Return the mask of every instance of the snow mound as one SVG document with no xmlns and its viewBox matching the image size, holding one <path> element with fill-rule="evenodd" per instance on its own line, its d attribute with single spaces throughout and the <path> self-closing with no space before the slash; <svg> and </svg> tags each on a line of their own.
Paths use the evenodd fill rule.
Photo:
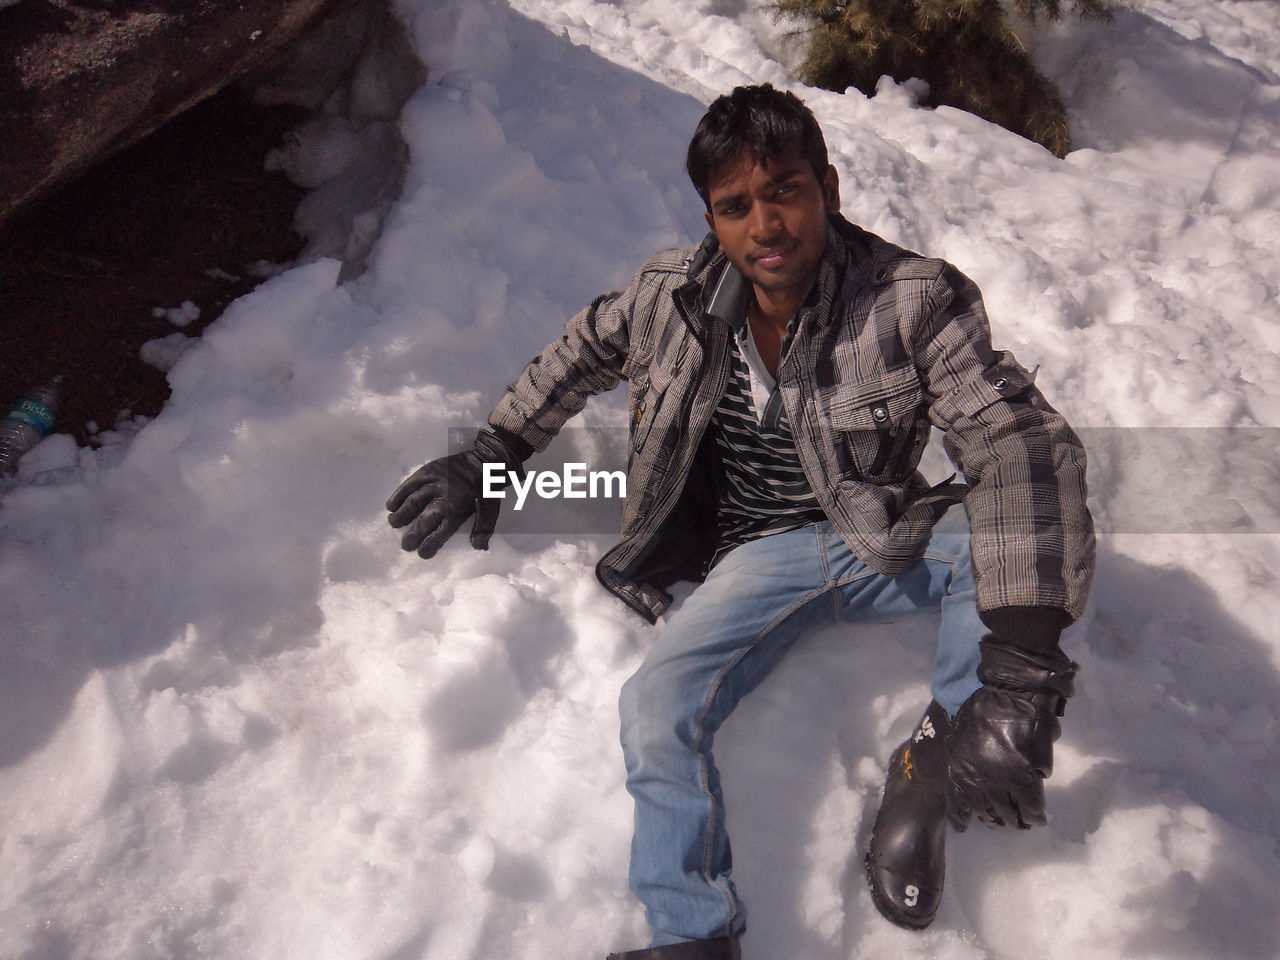
<svg viewBox="0 0 1280 960">
<path fill-rule="evenodd" d="M 432 70 L 391 120 L 371 117 L 355 96 L 313 124 L 279 162 L 316 185 L 315 235 L 368 267 L 359 277 L 326 255 L 273 278 L 235 304 L 179 357 L 163 348 L 174 396 L 154 422 L 123 421 L 86 452 L 55 436 L 34 451 L 0 501 L 0 818 L 0 955 L 24 958 L 323 957 L 389 960 L 593 956 L 642 943 L 646 932 L 624 882 L 630 815 L 615 732 L 615 697 L 653 633 L 596 585 L 591 569 L 610 536 L 498 535 L 486 554 L 454 541 L 430 564 L 400 553 L 381 506 L 402 475 L 446 450 L 449 429 L 481 423 L 506 382 L 596 292 L 620 285 L 655 248 L 693 243 L 704 231 L 699 201 L 681 171 L 686 142 L 708 99 L 744 81 L 790 84 L 760 13 L 725 1 L 401 0 L 396 9 L 417 57 Z M 826 129 L 849 217 L 899 243 L 952 260 L 984 287 L 999 345 L 1014 350 L 1073 424 L 1108 431 L 1090 481 L 1103 536 L 1094 603 L 1066 643 L 1083 668 L 1049 787 L 1050 827 L 1017 836 L 975 831 L 952 837 L 948 890 L 936 925 L 918 937 L 883 924 L 862 887 L 861 857 L 887 759 L 926 702 L 932 623 L 815 635 L 744 705 L 717 741 L 735 842 L 736 881 L 752 909 L 750 957 L 1277 958 L 1280 818 L 1278 545 L 1272 517 L 1280 326 L 1276 198 L 1280 169 L 1274 4 L 1159 0 L 1122 15 L 1114 31 L 1065 25 L 1035 38 L 1037 55 L 1068 93 L 1081 144 L 1065 161 L 965 113 L 918 108 L 913 86 L 885 83 L 875 97 L 800 89 Z M 333 193 L 391 123 L 406 153 L 358 204 L 366 224 Z M 1220 491 L 1241 500 L 1245 526 L 1193 522 Z M 365 77 L 403 77 L 403 58 L 361 45 Z M 1136 462 L 1128 438 L 1168 429 L 1167 454 Z M 620 423 L 617 398 L 603 398 L 583 418 L 594 426 Z"/>
</svg>

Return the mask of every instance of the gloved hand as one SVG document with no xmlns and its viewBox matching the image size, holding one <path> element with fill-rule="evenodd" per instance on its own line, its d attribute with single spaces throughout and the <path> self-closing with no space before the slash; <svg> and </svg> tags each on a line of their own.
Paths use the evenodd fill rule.
<svg viewBox="0 0 1280 960">
<path fill-rule="evenodd" d="M 961 708 L 948 739 L 947 815 L 958 832 L 966 829 L 972 814 L 989 827 L 1014 826 L 1022 829 L 1045 824 L 1043 780 L 1052 774 L 1053 744 L 1060 735 L 1059 717 L 1063 715 L 1067 698 L 1071 697 L 1077 665 L 1058 651 L 1045 655 L 1034 654 L 989 636 L 981 642 L 982 660 L 977 674 L 984 685 Z"/>
<path fill-rule="evenodd" d="M 424 465 L 404 480 L 387 501 L 386 507 L 390 512 L 389 523 L 394 528 L 407 528 L 401 542 L 403 550 L 416 551 L 424 560 L 433 557 L 466 519 L 476 514 L 469 538 L 474 549 L 486 550 L 497 520 L 502 499 L 482 497 L 483 467 L 484 462 L 499 462 L 523 478 L 522 461 L 493 433 L 481 430 L 472 449 L 436 459 Z"/>
</svg>

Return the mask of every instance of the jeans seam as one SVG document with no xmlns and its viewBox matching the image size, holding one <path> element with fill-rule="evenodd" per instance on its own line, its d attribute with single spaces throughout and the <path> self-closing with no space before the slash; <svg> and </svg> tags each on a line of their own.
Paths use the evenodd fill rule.
<svg viewBox="0 0 1280 960">
<path fill-rule="evenodd" d="M 704 721 L 725 679 L 762 640 L 766 635 L 795 613 L 834 588 L 825 584 L 822 588 L 812 591 L 790 605 L 756 633 L 713 678 L 695 721 L 694 749 L 699 759 L 699 784 L 709 803 L 711 812 L 703 836 L 701 871 L 704 881 L 721 892 L 730 911 L 724 927 L 726 935 L 732 935 L 732 925 L 739 912 L 736 900 L 725 883 L 711 880 L 710 872 L 713 838 L 718 821 L 715 798 L 710 789 L 707 759 L 702 747 L 705 735 Z"/>
<path fill-rule="evenodd" d="M 848 622 L 845 616 L 840 592 L 841 588 L 861 580 L 873 578 L 882 575 L 873 568 L 867 567 L 853 575 L 842 579 L 836 582 L 829 587 L 833 597 L 833 601 L 836 605 L 836 618 L 838 622 Z"/>
<path fill-rule="evenodd" d="M 831 578 L 827 547 L 824 536 L 823 528 L 823 524 L 814 524 L 813 527 L 817 543 L 817 553 L 824 585 L 829 586 Z"/>
<path fill-rule="evenodd" d="M 718 820 L 715 799 L 710 789 L 708 767 L 706 756 L 698 750 L 700 786 L 709 800 L 710 814 L 703 840 L 701 871 L 704 881 L 721 893 L 729 912 L 723 928 L 724 935 L 728 936 L 732 935 L 732 925 L 738 914 L 738 905 L 727 884 L 713 879 L 710 875 L 711 846 L 713 837 Z M 702 736 L 701 722 L 699 722 L 697 736 L 695 741 L 700 747 Z"/>
<path fill-rule="evenodd" d="M 832 583 L 825 532 L 829 524 L 815 524 L 814 529 L 816 533 L 818 556 L 824 588 L 831 594 L 833 622 L 839 622 L 843 619 L 839 599 Z"/>
</svg>

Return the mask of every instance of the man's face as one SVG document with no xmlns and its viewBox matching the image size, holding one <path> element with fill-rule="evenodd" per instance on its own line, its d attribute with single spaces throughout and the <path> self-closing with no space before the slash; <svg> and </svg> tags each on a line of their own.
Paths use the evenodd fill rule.
<svg viewBox="0 0 1280 960">
<path fill-rule="evenodd" d="M 755 287 L 775 295 L 793 296 L 798 302 L 808 292 L 825 249 L 827 234 L 827 215 L 839 210 L 838 180 L 835 168 L 830 166 L 820 183 L 812 167 L 792 148 L 764 167 L 745 150 L 737 160 L 713 174 L 709 184 L 710 209 L 705 216 L 728 259 Z"/>
</svg>

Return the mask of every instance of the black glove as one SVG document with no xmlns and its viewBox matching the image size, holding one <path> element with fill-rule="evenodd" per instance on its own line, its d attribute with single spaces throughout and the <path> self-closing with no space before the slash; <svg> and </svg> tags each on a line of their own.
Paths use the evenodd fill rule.
<svg viewBox="0 0 1280 960">
<path fill-rule="evenodd" d="M 502 440 L 491 432 L 482 430 L 477 436 L 474 448 L 434 460 L 424 465 L 404 480 L 387 501 L 390 525 L 397 529 L 407 527 L 401 542 L 403 550 L 416 551 L 424 560 L 433 556 L 473 512 L 476 518 L 471 528 L 470 541 L 474 549 L 486 550 L 497 521 L 501 499 L 482 497 L 483 467 L 484 462 L 498 462 L 524 479 L 522 461 Z"/>
<path fill-rule="evenodd" d="M 948 819 L 959 832 L 967 828 L 971 813 L 988 826 L 1015 826 L 1022 829 L 1045 824 L 1043 781 L 1052 773 L 1053 744 L 1060 735 L 1059 717 L 1063 715 L 1078 666 L 1058 650 L 1045 654 L 1034 654 L 989 636 L 981 642 L 982 660 L 977 674 L 984 685 L 961 708 L 948 739 Z"/>
</svg>

